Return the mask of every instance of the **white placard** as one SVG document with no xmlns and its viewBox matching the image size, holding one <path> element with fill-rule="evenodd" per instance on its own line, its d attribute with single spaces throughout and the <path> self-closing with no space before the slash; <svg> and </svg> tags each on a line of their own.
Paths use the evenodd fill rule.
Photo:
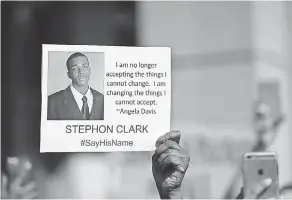
<svg viewBox="0 0 292 200">
<path fill-rule="evenodd" d="M 151 151 L 155 149 L 155 142 L 160 135 L 170 131 L 171 97 L 171 49 L 167 47 L 127 47 L 105 46 L 65 45 L 43 45 L 42 64 L 42 98 L 41 131 L 40 152 L 100 152 L 123 151 Z M 87 97 L 83 102 L 83 94 Z"/>
</svg>

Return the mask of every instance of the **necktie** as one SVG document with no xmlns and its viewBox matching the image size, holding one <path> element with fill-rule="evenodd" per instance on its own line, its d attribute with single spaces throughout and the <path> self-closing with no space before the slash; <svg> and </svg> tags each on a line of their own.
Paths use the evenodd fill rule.
<svg viewBox="0 0 292 200">
<path fill-rule="evenodd" d="M 83 103 L 82 110 L 81 109 L 83 119 L 86 120 L 90 119 L 89 118 L 89 107 L 87 101 L 87 97 L 85 96 L 84 95 L 82 99 Z"/>
</svg>

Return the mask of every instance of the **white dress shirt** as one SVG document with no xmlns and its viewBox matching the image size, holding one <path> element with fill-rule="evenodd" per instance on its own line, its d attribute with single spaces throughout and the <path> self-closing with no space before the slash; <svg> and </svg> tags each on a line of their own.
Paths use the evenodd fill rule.
<svg viewBox="0 0 292 200">
<path fill-rule="evenodd" d="M 71 83 L 70 88 L 71 90 L 75 100 L 77 103 L 80 110 L 81 112 L 83 104 L 83 99 L 82 101 L 83 96 L 86 96 L 87 97 L 87 101 L 89 108 L 89 110 L 90 114 L 92 109 L 93 103 L 93 95 L 89 86 L 87 93 L 84 95 L 82 94 L 74 88 L 74 87 Z"/>
</svg>

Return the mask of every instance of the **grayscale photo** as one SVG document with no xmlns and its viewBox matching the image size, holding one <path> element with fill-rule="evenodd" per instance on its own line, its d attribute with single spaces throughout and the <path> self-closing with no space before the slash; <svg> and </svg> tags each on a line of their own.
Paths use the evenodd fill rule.
<svg viewBox="0 0 292 200">
<path fill-rule="evenodd" d="M 292 1 L 22 1 L 1 1 L 1 115 L 1 199 L 199 199 L 292 199 Z M 140 115 L 133 115 L 133 121 L 123 117 L 114 121 L 110 109 L 105 115 L 104 104 L 108 107 L 118 99 L 106 95 L 108 78 L 105 74 L 111 65 L 115 67 L 116 62 L 123 63 L 125 56 L 107 51 L 99 51 L 82 49 L 50 50 L 48 56 L 48 71 L 43 74 L 43 60 L 42 48 L 44 44 L 51 45 L 67 45 L 141 47 L 171 47 L 170 72 L 166 75 L 170 79 L 171 105 L 162 111 L 172 114 L 160 120 L 169 122 L 169 131 L 160 133 L 158 124 L 153 128 L 160 136 L 150 142 L 142 134 L 141 142 L 152 145 L 154 151 L 137 151 L 91 152 L 83 143 L 100 141 L 101 134 L 84 134 L 76 127 L 76 134 L 66 132 L 66 125 L 95 125 L 110 122 L 120 125 L 124 120 L 129 126 L 146 123 Z M 85 149 L 81 152 L 55 152 L 41 151 L 41 142 L 49 147 L 61 146 L 67 148 L 69 143 L 65 138 L 57 142 L 52 135 L 57 135 L 51 124 L 62 127 L 62 135 L 73 138 L 74 144 Z M 134 63 L 143 62 L 152 63 L 157 62 L 135 58 L 136 51 L 129 56 Z M 42 135 L 41 124 L 44 118 L 46 133 Z M 156 73 L 160 69 L 158 65 L 150 71 Z M 126 68 L 116 69 L 122 72 L 130 73 Z M 109 58 L 111 54 L 118 57 L 117 61 Z M 127 140 L 131 140 L 133 135 L 126 133 Z M 144 109 L 149 109 L 149 105 L 138 105 Z M 149 120 L 161 122 L 150 115 Z M 47 84 L 41 84 L 45 77 Z M 158 60 L 164 61 L 158 54 Z M 145 72 L 141 67 L 140 72 Z M 154 100 L 150 95 L 149 100 Z"/>
<path fill-rule="evenodd" d="M 104 53 L 92 53 L 76 52 L 50 51 L 48 57 L 48 93 L 47 120 L 104 120 L 104 97 L 103 93 L 104 57 Z"/>
</svg>

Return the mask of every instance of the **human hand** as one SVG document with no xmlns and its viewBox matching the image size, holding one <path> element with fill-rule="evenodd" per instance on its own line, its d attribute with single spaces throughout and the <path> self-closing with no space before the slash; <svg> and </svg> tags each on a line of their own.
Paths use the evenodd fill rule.
<svg viewBox="0 0 292 200">
<path fill-rule="evenodd" d="M 185 152 L 179 144 L 181 135 L 179 131 L 172 131 L 158 138 L 156 145 L 156 149 L 154 154 L 152 158 L 152 170 L 153 174 L 159 194 L 162 199 L 172 199 L 170 198 L 180 199 L 182 198 L 181 187 L 182 182 L 185 174 L 189 165 L 190 160 L 190 156 Z"/>
<path fill-rule="evenodd" d="M 265 179 L 256 186 L 255 187 L 251 189 L 246 191 L 244 195 L 243 187 L 237 199 L 265 199 L 266 193 L 271 185 L 272 185 L 272 180 L 268 178 L 269 179 Z M 280 197 L 276 197 L 277 196 L 273 197 L 269 197 L 268 199 L 280 199 Z"/>
</svg>

